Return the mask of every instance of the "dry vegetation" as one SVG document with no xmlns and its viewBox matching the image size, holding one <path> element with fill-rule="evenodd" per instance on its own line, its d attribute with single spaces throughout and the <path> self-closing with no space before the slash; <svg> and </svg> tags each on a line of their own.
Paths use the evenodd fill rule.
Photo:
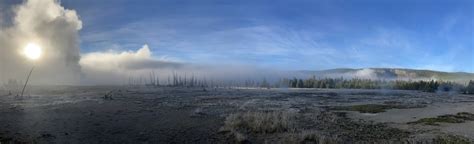
<svg viewBox="0 0 474 144">
<path fill-rule="evenodd" d="M 432 143 L 439 144 L 470 144 L 471 142 L 466 138 L 460 136 L 448 135 L 446 136 L 439 136 L 434 139 Z"/>
<path fill-rule="evenodd" d="M 297 113 L 270 111 L 253 111 L 249 112 L 240 112 L 229 115 L 220 130 L 227 138 L 227 142 L 238 143 L 285 143 L 289 144 L 310 143 L 328 144 L 345 143 L 424 143 L 447 144 L 458 144 L 469 143 L 469 139 L 460 136 L 452 135 L 440 135 L 430 138 L 416 138 L 410 137 L 411 133 L 400 129 L 390 127 L 382 123 L 376 123 L 359 120 L 353 120 L 346 117 L 346 113 L 342 112 L 335 112 L 325 111 L 313 113 Z M 459 113 L 455 115 L 449 115 L 449 117 L 466 120 L 471 119 L 473 115 L 469 113 Z"/>
<path fill-rule="evenodd" d="M 433 125 L 437 126 L 440 123 L 462 123 L 466 121 L 470 121 L 474 120 L 474 114 L 469 113 L 465 112 L 461 112 L 454 115 L 448 114 L 450 115 L 444 115 L 433 118 L 423 118 L 414 122 L 410 122 L 407 124 L 418 124 Z"/>
<path fill-rule="evenodd" d="M 292 128 L 290 121 L 292 115 L 286 112 L 245 112 L 243 113 L 232 114 L 226 118 L 225 125 L 224 129 L 229 129 L 234 130 L 245 131 L 253 133 L 268 133 L 285 132 Z"/>
<path fill-rule="evenodd" d="M 364 104 L 366 105 L 361 105 L 345 106 L 341 106 L 333 107 L 332 110 L 342 110 L 353 111 L 357 111 L 361 113 L 377 113 L 384 112 L 389 109 L 403 109 L 416 108 L 425 107 L 421 105 L 406 105 L 388 104 Z"/>
<path fill-rule="evenodd" d="M 220 131 L 223 132 L 229 132 L 235 139 L 235 141 L 240 143 L 243 142 L 248 141 L 245 134 L 268 134 L 286 132 L 295 127 L 291 123 L 293 117 L 289 113 L 285 112 L 242 112 L 240 113 L 232 114 L 227 117 L 225 121 L 223 126 Z"/>
<path fill-rule="evenodd" d="M 360 121 L 354 121 L 346 117 L 345 113 L 337 112 L 306 113 L 306 114 L 299 113 L 279 112 L 272 111 L 270 112 L 242 112 L 229 115 L 226 119 L 223 126 L 220 131 L 228 136 L 230 140 L 237 143 L 257 142 L 286 143 L 333 143 L 356 142 L 371 142 L 375 141 L 386 142 L 392 142 L 401 140 L 407 138 L 410 133 L 397 129 L 388 127 L 383 124 L 375 124 L 370 122 Z"/>
</svg>

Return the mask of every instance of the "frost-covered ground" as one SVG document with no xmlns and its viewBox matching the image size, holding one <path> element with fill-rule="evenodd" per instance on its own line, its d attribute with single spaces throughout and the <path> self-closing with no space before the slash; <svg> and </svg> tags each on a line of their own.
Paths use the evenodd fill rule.
<svg viewBox="0 0 474 144">
<path fill-rule="evenodd" d="M 413 91 L 387 90 L 347 90 L 325 89 L 258 89 L 236 88 L 180 88 L 162 87 L 156 88 L 118 87 L 112 86 L 80 87 L 55 86 L 57 87 L 32 87 L 23 98 L 19 98 L 5 90 L 0 91 L 0 142 L 77 143 L 215 143 L 244 142 L 259 143 L 267 142 L 280 143 L 295 143 L 311 141 L 360 142 L 417 142 L 421 141 L 430 142 L 446 135 L 456 137 L 448 140 L 474 139 L 474 121 L 468 120 L 457 123 L 437 123 L 437 125 L 413 124 L 409 123 L 422 119 L 463 112 L 474 113 L 474 96 L 448 93 L 428 93 Z M 354 106 L 364 106 L 368 104 L 378 104 L 376 108 L 388 105 L 394 107 L 384 108 L 385 112 L 361 113 L 350 108 Z M 104 98 L 105 94 L 112 97 Z"/>
</svg>

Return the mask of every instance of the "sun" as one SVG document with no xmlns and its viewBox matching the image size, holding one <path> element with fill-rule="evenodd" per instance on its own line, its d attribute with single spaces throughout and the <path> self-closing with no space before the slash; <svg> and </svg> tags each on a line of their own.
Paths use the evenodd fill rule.
<svg viewBox="0 0 474 144">
<path fill-rule="evenodd" d="M 24 53 L 26 57 L 32 60 L 36 60 L 40 58 L 42 54 L 42 48 L 38 45 L 34 43 L 29 43 L 24 49 Z"/>
</svg>

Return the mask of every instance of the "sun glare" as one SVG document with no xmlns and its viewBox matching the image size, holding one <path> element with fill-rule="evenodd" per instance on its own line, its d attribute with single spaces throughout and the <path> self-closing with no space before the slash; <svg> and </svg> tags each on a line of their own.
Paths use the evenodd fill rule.
<svg viewBox="0 0 474 144">
<path fill-rule="evenodd" d="M 32 60 L 36 60 L 40 58 L 42 53 L 42 50 L 40 46 L 34 43 L 29 43 L 24 49 L 24 53 L 26 56 L 28 58 Z"/>
</svg>

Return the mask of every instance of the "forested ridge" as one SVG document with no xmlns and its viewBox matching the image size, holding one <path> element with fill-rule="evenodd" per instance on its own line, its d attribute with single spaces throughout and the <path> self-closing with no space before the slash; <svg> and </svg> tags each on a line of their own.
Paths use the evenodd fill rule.
<svg viewBox="0 0 474 144">
<path fill-rule="evenodd" d="M 275 84 L 273 86 L 264 80 L 260 84 L 261 87 L 278 87 L 301 88 L 317 88 L 340 89 L 386 89 L 409 90 L 418 90 L 426 92 L 451 91 L 457 91 L 461 93 L 470 94 L 474 94 L 474 80 L 470 80 L 467 84 L 462 84 L 454 82 L 448 81 L 424 80 L 381 80 L 363 79 L 355 78 L 351 79 L 337 78 L 321 78 L 311 77 L 313 78 L 303 79 L 294 78 L 290 79 L 286 78 L 280 80 Z"/>
</svg>

